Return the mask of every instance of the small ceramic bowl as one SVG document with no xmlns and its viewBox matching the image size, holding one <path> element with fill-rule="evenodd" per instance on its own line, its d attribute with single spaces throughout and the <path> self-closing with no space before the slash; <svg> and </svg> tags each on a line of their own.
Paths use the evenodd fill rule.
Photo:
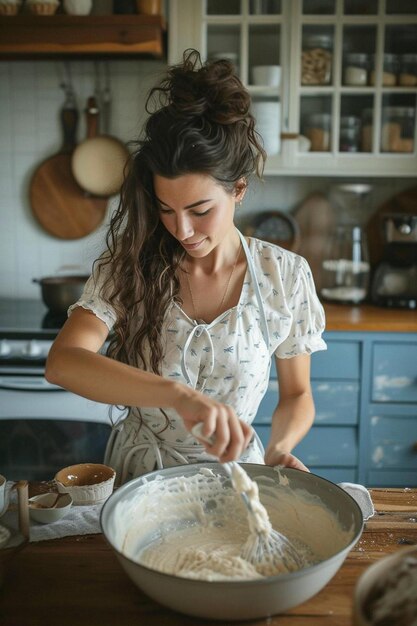
<svg viewBox="0 0 417 626">
<path fill-rule="evenodd" d="M 63 518 L 69 511 L 72 505 L 72 499 L 70 494 L 45 493 L 33 497 L 29 499 L 29 514 L 30 518 L 40 523 L 47 524 L 55 522 Z"/>
<path fill-rule="evenodd" d="M 70 494 L 75 505 L 82 505 L 97 504 L 105 501 L 112 494 L 116 473 L 114 469 L 108 466 L 101 464 L 94 464 L 84 463 L 63 468 L 55 475 L 55 479 L 59 492 Z"/>
<path fill-rule="evenodd" d="M 379 560 L 366 569 L 359 578 L 356 584 L 353 601 L 353 626 L 371 626 L 377 622 L 375 612 L 377 606 L 380 613 L 382 604 L 385 614 L 384 623 L 393 625 L 398 624 L 405 626 L 411 626 L 415 624 L 415 619 L 417 603 L 417 596 L 415 592 L 417 581 L 417 546 L 414 545 L 399 549 L 394 553 Z M 413 580 L 411 584 L 411 575 Z"/>
</svg>

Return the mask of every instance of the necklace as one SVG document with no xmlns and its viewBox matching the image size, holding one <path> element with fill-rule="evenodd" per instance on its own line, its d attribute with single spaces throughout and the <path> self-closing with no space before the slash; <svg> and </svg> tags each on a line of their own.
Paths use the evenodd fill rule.
<svg viewBox="0 0 417 626">
<path fill-rule="evenodd" d="M 218 311 L 216 317 L 220 314 L 227 297 L 231 281 L 237 265 L 238 260 L 240 256 L 241 248 L 241 241 L 238 250 L 232 269 L 228 278 L 225 290 L 219 306 Z M 189 272 L 185 271 L 186 278 L 189 291 L 191 299 L 193 310 L 193 315 L 195 320 L 199 320 L 196 313 L 196 305 L 191 286 L 188 273 Z"/>
</svg>

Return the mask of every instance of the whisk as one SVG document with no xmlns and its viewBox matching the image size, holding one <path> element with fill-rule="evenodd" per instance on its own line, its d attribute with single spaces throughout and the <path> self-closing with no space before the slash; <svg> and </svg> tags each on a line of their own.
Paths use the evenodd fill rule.
<svg viewBox="0 0 417 626">
<path fill-rule="evenodd" d="M 222 464 L 225 470 L 231 479 L 233 488 L 239 493 L 247 508 L 250 533 L 242 549 L 241 557 L 253 565 L 260 574 L 268 576 L 299 570 L 306 564 L 302 556 L 290 540 L 280 532 L 272 528 L 267 511 L 260 501 L 257 483 L 251 480 L 247 473 L 234 461 Z M 196 438 L 213 445 L 214 437 L 205 437 L 202 432 L 204 424 L 198 423 L 192 429 L 192 433 Z"/>
</svg>

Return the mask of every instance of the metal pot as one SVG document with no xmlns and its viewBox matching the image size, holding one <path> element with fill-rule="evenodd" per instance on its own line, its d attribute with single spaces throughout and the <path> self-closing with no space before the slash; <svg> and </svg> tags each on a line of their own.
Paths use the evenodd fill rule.
<svg viewBox="0 0 417 626">
<path fill-rule="evenodd" d="M 122 515 L 140 494 L 141 488 L 157 478 L 168 479 L 183 476 L 191 476 L 199 472 L 201 468 L 208 467 L 217 473 L 223 474 L 222 466 L 217 463 L 202 463 L 163 469 L 132 480 L 116 490 L 103 506 L 100 520 L 102 531 L 126 573 L 139 588 L 156 601 L 176 611 L 206 619 L 229 620 L 258 619 L 280 613 L 300 604 L 319 592 L 337 572 L 350 550 L 360 537 L 363 527 L 363 515 L 356 501 L 340 487 L 316 475 L 288 468 L 280 469 L 278 473 L 273 467 L 253 464 L 241 464 L 251 478 L 257 480 L 261 496 L 279 499 L 278 488 L 280 481 L 288 479 L 290 488 L 296 495 L 300 489 L 320 499 L 325 508 L 336 516 L 344 533 L 338 549 L 331 547 L 327 558 L 317 564 L 292 573 L 252 580 L 234 581 L 206 581 L 183 578 L 163 573 L 142 565 L 129 558 L 122 552 L 125 532 L 129 527 L 132 517 Z M 171 524 L 173 511 L 164 509 Z M 313 525 L 311 519 L 305 519 L 305 529 Z M 326 546 L 328 538 L 324 535 L 318 539 Z M 119 522 L 126 519 L 127 527 L 122 529 Z M 158 533 L 157 522 L 153 532 Z M 159 523 L 164 523 L 164 515 Z"/>
<path fill-rule="evenodd" d="M 87 280 L 89 276 L 79 275 L 48 277 L 38 279 L 34 278 L 33 281 L 39 284 L 41 288 L 41 292 L 43 301 L 50 311 L 56 314 L 63 314 L 67 312 L 68 307 L 76 302 L 80 298 Z"/>
</svg>

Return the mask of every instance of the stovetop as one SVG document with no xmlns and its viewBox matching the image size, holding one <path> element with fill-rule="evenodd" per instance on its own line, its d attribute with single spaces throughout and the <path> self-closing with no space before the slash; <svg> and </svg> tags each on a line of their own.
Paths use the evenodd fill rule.
<svg viewBox="0 0 417 626">
<path fill-rule="evenodd" d="M 4 338 L 16 339 L 20 338 L 24 339 L 39 338 L 46 339 L 55 337 L 67 318 L 66 314 L 62 315 L 57 315 L 50 312 L 40 300 L 32 299 L 14 299 L 0 298 L 0 336 Z"/>
</svg>

